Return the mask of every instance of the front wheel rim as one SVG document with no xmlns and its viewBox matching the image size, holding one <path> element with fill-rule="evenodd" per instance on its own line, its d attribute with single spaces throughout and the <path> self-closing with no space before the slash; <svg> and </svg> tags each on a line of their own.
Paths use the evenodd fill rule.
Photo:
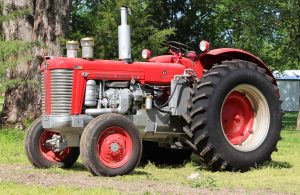
<svg viewBox="0 0 300 195">
<path fill-rule="evenodd" d="M 133 151 L 133 147 L 132 140 L 130 136 L 126 130 L 120 127 L 114 126 L 105 129 L 98 138 L 97 145 L 98 156 L 101 162 L 106 166 L 110 168 L 119 168 L 125 165 L 129 160 L 131 156 Z"/>
<path fill-rule="evenodd" d="M 247 152 L 252 151 L 259 147 L 263 142 L 268 134 L 270 123 L 270 116 L 269 107 L 265 97 L 260 90 L 255 87 L 247 84 L 243 84 L 236 87 L 228 93 L 223 103 L 221 113 L 221 124 L 223 132 L 228 143 L 236 149 L 243 152 Z"/>
</svg>

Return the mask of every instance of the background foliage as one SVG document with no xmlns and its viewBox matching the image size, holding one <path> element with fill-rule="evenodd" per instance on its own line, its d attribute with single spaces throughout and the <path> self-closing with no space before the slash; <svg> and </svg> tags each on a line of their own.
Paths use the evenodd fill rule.
<svg viewBox="0 0 300 195">
<path fill-rule="evenodd" d="M 112 1 L 104 0 L 74 0 L 70 23 L 71 30 L 68 38 L 78 40 L 85 36 L 93 36 L 96 40 L 96 47 L 97 57 L 109 59 L 113 58 L 117 58 L 117 27 L 120 23 L 119 8 L 122 5 L 128 5 L 132 10 L 132 15 L 129 22 L 132 28 L 132 32 L 133 56 L 138 59 L 143 48 L 149 48 L 156 55 L 163 53 L 165 50 L 164 43 L 168 40 L 174 40 L 189 44 L 198 51 L 198 44 L 201 39 L 205 39 L 211 42 L 212 48 L 227 47 L 232 47 L 246 50 L 258 56 L 274 69 L 297 69 L 300 65 L 300 0 L 254 0 L 250 1 L 244 0 L 225 0 L 213 1 L 205 0 L 201 1 L 197 0 L 154 0 L 152 1 L 146 0 Z"/>
<path fill-rule="evenodd" d="M 203 38 L 211 43 L 211 48 L 229 47 L 238 48 L 248 51 L 258 56 L 269 65 L 272 70 L 299 69 L 300 65 L 300 0 L 221 0 L 217 1 L 201 0 L 120 0 L 116 1 L 104 0 L 72 0 L 71 12 L 69 19 L 69 31 L 64 39 L 60 39 L 63 50 L 66 40 L 79 40 L 84 37 L 94 37 L 96 41 L 95 52 L 95 58 L 118 59 L 118 47 L 117 28 L 120 23 L 119 7 L 124 6 L 131 7 L 132 15 L 128 19 L 132 29 L 132 53 L 134 60 L 139 60 L 142 49 L 147 48 L 152 51 L 152 56 L 164 54 L 167 50 L 166 45 L 167 40 L 173 40 L 188 44 L 199 54 L 198 44 Z M 21 82 L 32 82 L 14 75 L 16 71 L 16 65 L 32 60 L 33 56 L 27 53 L 38 43 L 19 40 L 6 41 L 0 37 L 0 95 L 9 87 Z M 30 20 L 30 13 L 34 8 L 25 7 L 21 9 L 17 9 L 4 16 L 0 14 L 0 24 L 21 17 Z"/>
<path fill-rule="evenodd" d="M 151 49 L 153 56 L 161 54 L 167 51 L 165 45 L 167 40 L 174 40 L 191 45 L 198 52 L 198 42 L 203 39 L 210 41 L 212 48 L 227 47 L 232 47 L 246 50 L 260 57 L 264 61 L 273 69 L 297 69 L 300 65 L 300 0 L 254 0 L 250 1 L 244 0 L 227 0 L 213 1 L 205 0 L 201 1 L 195 0 L 126 0 L 113 1 L 107 0 L 73 0 L 72 5 L 72 10 L 70 16 L 70 28 L 68 36 L 66 39 L 79 40 L 83 37 L 91 36 L 95 38 L 96 42 L 95 52 L 97 58 L 112 59 L 117 59 L 118 54 L 117 27 L 120 22 L 119 7 L 125 5 L 131 8 L 133 14 L 129 18 L 129 22 L 132 28 L 132 49 L 134 58 L 138 61 L 142 49 L 147 48 Z M 4 81 L 4 75 L 17 64 L 19 60 L 15 56 L 26 51 L 31 44 L 20 41 L 22 40 L 12 41 L 8 43 L 0 39 L 0 80 Z M 8 16 L 0 16 L 0 22 L 9 20 L 13 17 L 18 17 L 27 10 L 22 10 Z"/>
</svg>

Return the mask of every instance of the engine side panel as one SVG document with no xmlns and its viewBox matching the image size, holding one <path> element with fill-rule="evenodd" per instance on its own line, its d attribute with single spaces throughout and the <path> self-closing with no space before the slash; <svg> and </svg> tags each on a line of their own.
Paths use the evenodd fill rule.
<svg viewBox="0 0 300 195">
<path fill-rule="evenodd" d="M 143 84 L 150 84 L 163 86 L 164 85 L 170 85 L 171 80 L 174 78 L 174 75 L 179 75 L 183 74 L 186 68 L 183 64 L 167 63 L 141 62 L 137 62 L 129 64 L 121 61 L 100 60 L 96 60 L 92 61 L 82 59 L 74 58 L 57 58 L 46 61 L 42 64 L 41 69 L 50 79 L 52 70 L 61 69 L 66 69 L 73 70 L 72 102 L 71 107 L 71 114 L 76 115 L 81 114 L 83 105 L 84 96 L 86 85 L 87 80 L 106 80 L 125 81 L 129 81 L 133 79 Z M 51 114 L 50 104 L 47 111 L 46 109 L 46 114 Z M 49 80 L 48 85 L 52 84 Z M 50 103 L 46 99 L 45 102 Z M 50 86 L 44 86 L 46 88 Z M 50 93 L 52 92 L 48 90 Z"/>
</svg>

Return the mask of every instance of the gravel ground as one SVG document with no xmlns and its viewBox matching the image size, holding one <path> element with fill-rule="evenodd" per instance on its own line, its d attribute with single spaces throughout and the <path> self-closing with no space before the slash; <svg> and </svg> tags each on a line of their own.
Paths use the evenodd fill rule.
<svg viewBox="0 0 300 195">
<path fill-rule="evenodd" d="M 23 165 L 0 165 L 0 182 L 13 182 L 21 184 L 30 185 L 37 185 L 45 187 L 64 186 L 68 187 L 89 188 L 108 188 L 117 190 L 126 194 L 142 194 L 146 192 L 156 194 L 187 194 L 191 195 L 196 194 L 220 194 L 224 195 L 229 194 L 271 194 L 282 194 L 266 190 L 252 191 L 248 191 L 241 189 L 222 189 L 214 190 L 199 188 L 195 188 L 188 186 L 169 183 L 165 182 L 151 181 L 123 181 L 118 178 L 110 177 L 95 177 L 91 175 L 87 172 L 87 174 L 80 174 L 72 173 L 68 174 L 46 173 L 42 170 L 32 168 L 34 167 Z"/>
</svg>

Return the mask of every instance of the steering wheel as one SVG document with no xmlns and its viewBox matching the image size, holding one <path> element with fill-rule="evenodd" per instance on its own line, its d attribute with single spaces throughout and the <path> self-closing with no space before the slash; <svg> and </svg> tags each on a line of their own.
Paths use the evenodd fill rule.
<svg viewBox="0 0 300 195">
<path fill-rule="evenodd" d="M 167 44 L 169 48 L 173 51 L 177 53 L 186 53 L 194 49 L 191 48 L 191 47 L 185 44 L 179 42 L 173 41 L 168 41 Z"/>
</svg>

